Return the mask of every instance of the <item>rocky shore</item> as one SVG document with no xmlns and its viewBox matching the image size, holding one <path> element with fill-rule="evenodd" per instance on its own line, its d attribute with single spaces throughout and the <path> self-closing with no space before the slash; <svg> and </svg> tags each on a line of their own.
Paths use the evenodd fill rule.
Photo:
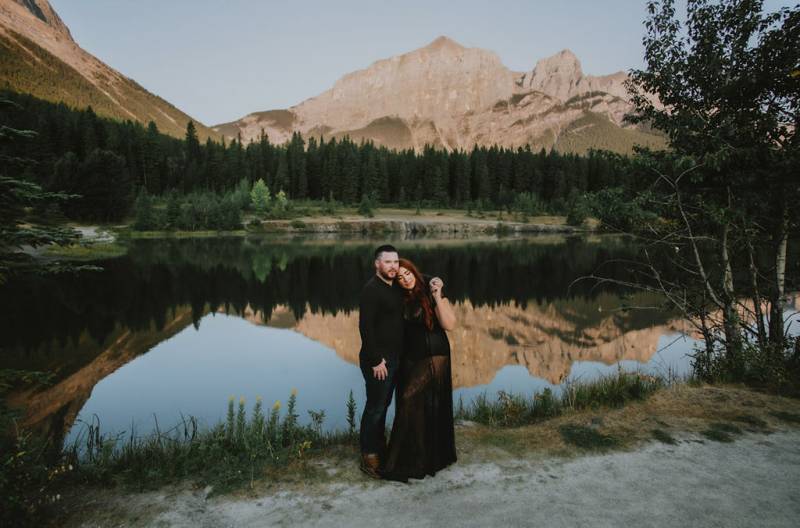
<svg viewBox="0 0 800 528">
<path fill-rule="evenodd" d="M 278 232 L 374 234 L 389 233 L 452 235 L 495 234 L 523 234 L 527 233 L 564 234 L 580 233 L 590 231 L 590 229 L 564 225 L 479 220 L 458 222 L 450 221 L 383 219 L 347 219 L 338 221 L 322 220 L 288 220 L 265 221 L 257 225 L 248 224 L 249 231 Z"/>
</svg>

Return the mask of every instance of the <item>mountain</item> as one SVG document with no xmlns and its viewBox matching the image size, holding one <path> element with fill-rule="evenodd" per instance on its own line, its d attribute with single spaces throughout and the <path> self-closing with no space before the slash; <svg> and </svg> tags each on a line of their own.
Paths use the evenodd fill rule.
<svg viewBox="0 0 800 528">
<path fill-rule="evenodd" d="M 134 81 L 113 69 L 81 48 L 74 40 L 69 30 L 47 0 L 0 0 L 0 88 L 31 94 L 45 100 L 64 103 L 77 109 L 91 106 L 99 115 L 122 120 L 133 120 L 145 124 L 152 120 L 162 132 L 178 137 L 184 137 L 188 120 L 195 121 L 200 137 L 218 137 L 217 133 L 204 126 L 159 97 L 149 92 Z"/>
<path fill-rule="evenodd" d="M 553 148 L 563 152 L 584 152 L 590 148 L 603 148 L 628 153 L 636 143 L 662 149 L 666 142 L 663 137 L 623 123 L 623 117 L 631 108 L 624 85 L 628 77 L 623 71 L 602 77 L 585 75 L 576 56 L 567 50 L 539 61 L 531 71 L 514 72 L 505 67 L 496 53 L 478 48 L 467 48 L 446 37 L 439 37 L 425 47 L 373 63 L 368 68 L 350 73 L 338 80 L 331 89 L 289 108 L 252 113 L 237 121 L 218 125 L 212 128 L 229 137 L 240 135 L 245 142 L 258 138 L 263 130 L 273 143 L 284 143 L 295 131 L 307 136 L 340 137 L 349 136 L 357 141 L 364 139 L 392 148 L 412 148 L 419 151 L 427 144 L 450 150 L 471 149 L 474 145 L 518 147 L 530 144 L 534 149 Z"/>
</svg>

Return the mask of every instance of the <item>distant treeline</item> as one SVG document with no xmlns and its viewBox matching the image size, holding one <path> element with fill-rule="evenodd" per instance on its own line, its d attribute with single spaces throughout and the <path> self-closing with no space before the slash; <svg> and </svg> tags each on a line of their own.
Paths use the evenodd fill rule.
<svg viewBox="0 0 800 528">
<path fill-rule="evenodd" d="M 180 193 L 205 192 L 225 193 L 233 190 L 244 180 L 251 184 L 262 178 L 272 192 L 284 190 L 290 200 L 333 200 L 346 204 L 358 203 L 365 196 L 376 203 L 383 204 L 496 207 L 509 206 L 520 193 L 529 193 L 550 212 L 565 212 L 569 202 L 582 193 L 617 187 L 633 188 L 639 179 L 629 159 L 612 153 L 595 151 L 583 156 L 526 148 L 510 149 L 497 146 L 450 152 L 427 147 L 422 152 L 389 150 L 369 142 L 356 143 L 348 138 L 327 140 L 295 134 L 287 145 L 273 145 L 266 135 L 246 145 L 239 140 L 200 143 L 194 123 L 189 122 L 184 140 L 160 133 L 155 123 L 120 122 L 98 117 L 90 107 L 82 111 L 40 100 L 32 96 L 5 91 L 0 96 L 16 102 L 19 106 L 0 108 L 0 120 L 4 125 L 37 132 L 34 137 L 3 146 L 0 172 L 34 180 L 48 189 L 82 195 L 65 207 L 64 214 L 77 219 L 118 220 L 127 214 L 136 196 L 143 191 L 156 196 L 175 190 Z M 20 157 L 35 160 L 35 164 L 16 162 Z"/>
</svg>

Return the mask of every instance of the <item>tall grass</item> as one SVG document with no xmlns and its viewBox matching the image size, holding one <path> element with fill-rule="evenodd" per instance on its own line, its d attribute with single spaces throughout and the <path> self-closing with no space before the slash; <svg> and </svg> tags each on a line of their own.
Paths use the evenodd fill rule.
<svg viewBox="0 0 800 528">
<path fill-rule="evenodd" d="M 324 411 L 309 411 L 310 425 L 301 425 L 296 411 L 296 391 L 292 391 L 283 413 L 281 401 L 276 401 L 266 412 L 259 397 L 248 416 L 245 399 L 229 399 L 226 419 L 210 428 L 201 428 L 194 417 L 183 418 L 178 425 L 166 431 L 161 431 L 157 421 L 153 434 L 141 437 L 132 430 L 126 438 L 101 434 L 99 420 L 95 418 L 65 451 L 66 460 L 75 467 L 75 476 L 87 483 L 105 483 L 118 482 L 142 489 L 155 488 L 163 484 L 187 478 L 195 479 L 222 491 L 252 484 L 270 469 L 288 465 L 332 445 L 354 445 L 356 437 L 352 424 L 348 431 L 323 432 Z M 348 414 L 355 414 L 355 407 L 348 406 Z"/>
<path fill-rule="evenodd" d="M 640 373 L 626 372 L 620 369 L 616 374 L 604 376 L 588 382 L 573 381 L 566 383 L 560 395 L 556 396 L 550 388 L 529 396 L 498 391 L 497 400 L 490 400 L 485 393 L 477 397 L 467 406 L 460 400 L 455 412 L 456 419 L 472 421 L 491 426 L 513 427 L 536 423 L 561 415 L 567 412 L 586 408 L 607 407 L 621 407 L 630 401 L 643 400 L 667 384 L 662 378 Z"/>
</svg>

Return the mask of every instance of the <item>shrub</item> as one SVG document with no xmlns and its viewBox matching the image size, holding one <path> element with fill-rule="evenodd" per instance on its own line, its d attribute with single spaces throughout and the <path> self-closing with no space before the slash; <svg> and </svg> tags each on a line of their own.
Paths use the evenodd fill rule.
<svg viewBox="0 0 800 528">
<path fill-rule="evenodd" d="M 363 216 L 368 218 L 374 217 L 374 209 L 375 205 L 372 197 L 367 194 L 364 194 L 359 204 L 358 209 L 358 213 Z"/>
<path fill-rule="evenodd" d="M 256 212 L 264 214 L 269 209 L 271 201 L 271 196 L 269 188 L 262 179 L 258 179 L 250 192 L 250 204 Z"/>
</svg>

